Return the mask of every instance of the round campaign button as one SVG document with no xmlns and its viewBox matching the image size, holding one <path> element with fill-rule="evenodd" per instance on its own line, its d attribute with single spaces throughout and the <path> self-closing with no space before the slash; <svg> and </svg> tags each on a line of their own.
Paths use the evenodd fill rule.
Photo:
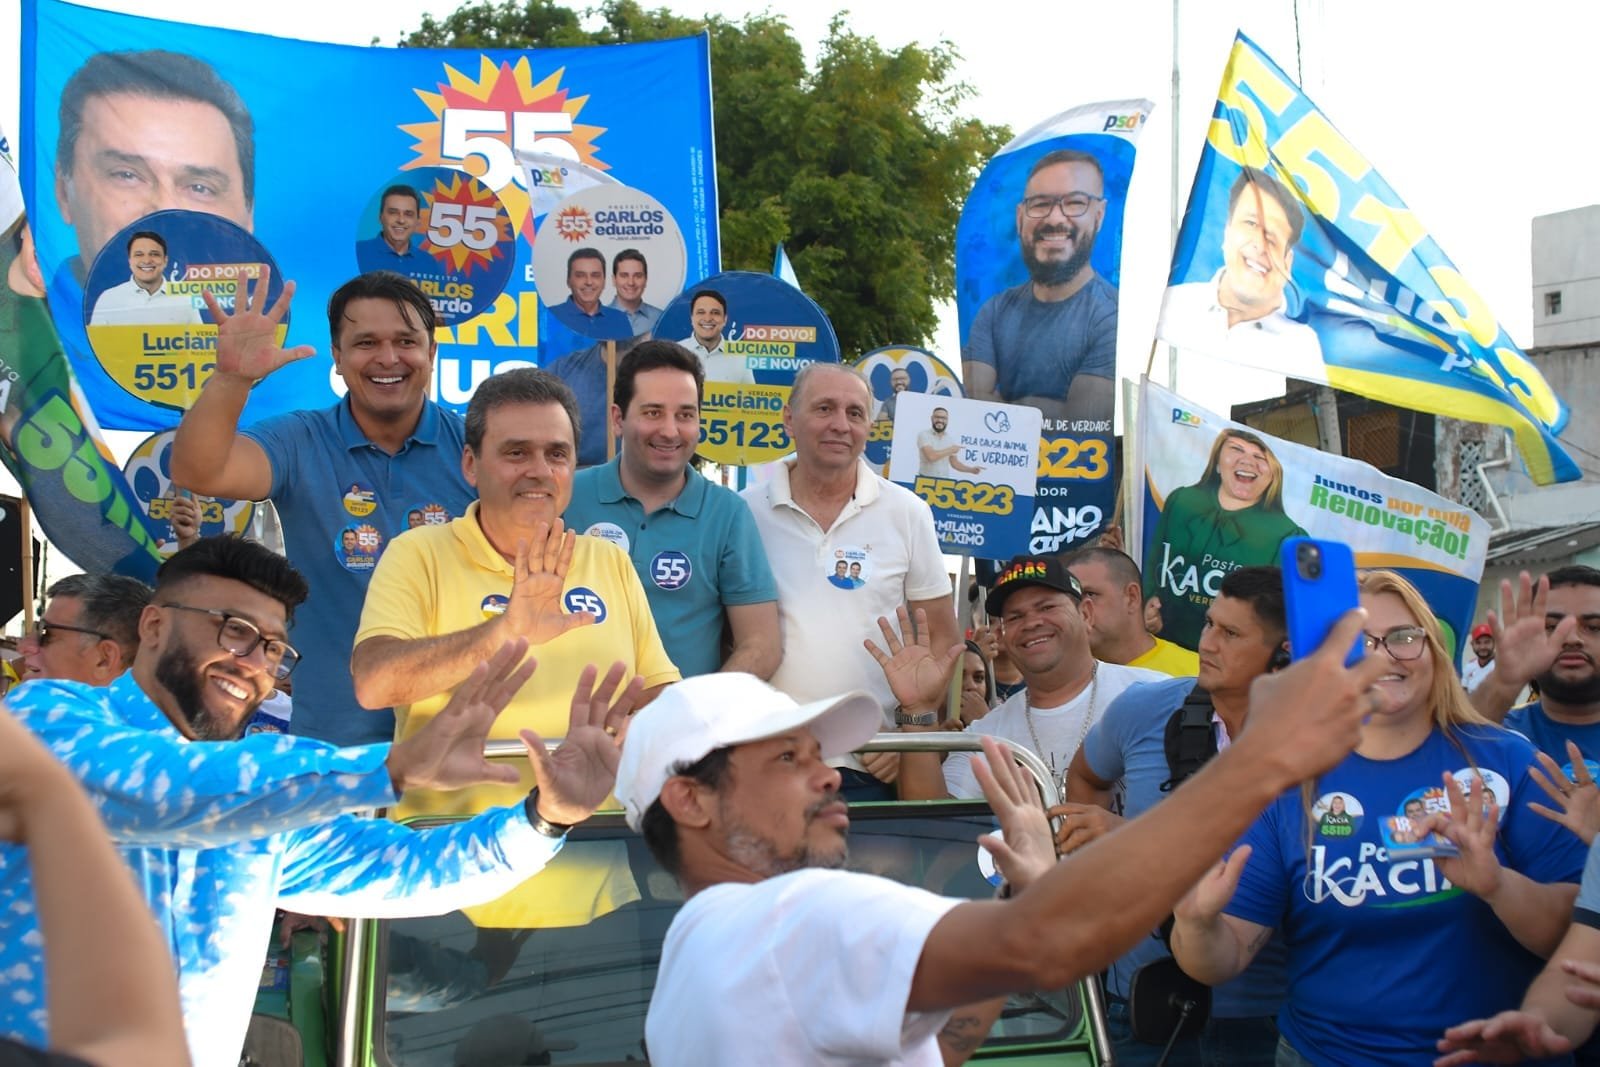
<svg viewBox="0 0 1600 1067">
<path fill-rule="evenodd" d="M 596 522 L 584 531 L 586 535 L 600 538 L 615 544 L 625 552 L 630 550 L 630 541 L 625 531 L 616 524 L 608 522 Z"/>
<path fill-rule="evenodd" d="M 429 167 L 405 172 L 374 191 L 356 226 L 355 256 L 360 271 L 392 270 L 411 278 L 426 295 L 443 325 L 462 323 L 492 307 L 510 280 L 518 249 L 518 237 L 505 206 L 490 187 L 471 175 L 445 167 Z"/>
<path fill-rule="evenodd" d="M 569 613 L 588 612 L 594 615 L 596 624 L 603 623 L 607 615 L 606 605 L 601 597 L 590 588 L 579 586 L 569 590 L 564 594 L 563 601 L 564 606 Z"/>
<path fill-rule="evenodd" d="M 485 619 L 504 614 L 510 601 L 507 596 L 499 594 L 492 594 L 483 598 L 480 605 L 480 609 Z"/>
<path fill-rule="evenodd" d="M 649 572 L 652 580 L 657 587 L 668 591 L 680 589 L 687 584 L 692 574 L 692 563 L 682 551 L 669 550 L 659 553 L 652 559 Z"/>
<path fill-rule="evenodd" d="M 377 528 L 368 522 L 349 524 L 341 528 L 335 538 L 333 546 L 338 563 L 347 570 L 358 573 L 368 573 L 372 571 L 383 546 L 383 536 Z"/>
<path fill-rule="evenodd" d="M 376 495 L 370 486 L 360 483 L 351 483 L 342 496 L 342 502 L 346 511 L 355 517 L 364 518 L 372 513 L 377 508 Z"/>
</svg>

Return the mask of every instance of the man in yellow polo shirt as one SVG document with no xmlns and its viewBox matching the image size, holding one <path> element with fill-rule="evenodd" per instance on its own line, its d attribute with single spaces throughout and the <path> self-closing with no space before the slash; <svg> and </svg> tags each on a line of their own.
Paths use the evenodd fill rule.
<svg viewBox="0 0 1600 1067">
<path fill-rule="evenodd" d="M 643 676 L 646 700 L 680 676 L 664 649 L 630 558 L 610 542 L 565 531 L 560 517 L 569 502 L 577 455 L 578 415 L 573 393 L 558 377 L 527 367 L 489 377 L 475 392 L 467 412 L 462 471 L 479 496 L 463 516 L 443 526 L 421 526 L 396 537 L 382 556 L 369 584 L 351 661 L 357 699 L 367 708 L 395 707 L 398 738 L 408 737 L 445 705 L 454 687 L 508 638 L 526 636 L 539 663 L 538 682 L 525 686 L 496 722 L 490 738 L 514 739 L 526 728 L 549 740 L 564 736 L 570 712 L 570 694 L 582 669 L 622 661 L 628 678 Z M 477 811 L 525 792 L 532 782 L 516 786 L 479 788 L 446 794 L 408 794 L 397 815 Z"/>
<path fill-rule="evenodd" d="M 1130 556 L 1114 548 L 1092 547 L 1076 551 L 1066 557 L 1065 565 L 1082 587 L 1085 600 L 1092 600 L 1095 606 L 1090 631 L 1091 653 L 1100 661 L 1150 669 L 1175 677 L 1193 677 L 1199 672 L 1197 653 L 1150 634 L 1145 626 L 1140 569 Z"/>
</svg>

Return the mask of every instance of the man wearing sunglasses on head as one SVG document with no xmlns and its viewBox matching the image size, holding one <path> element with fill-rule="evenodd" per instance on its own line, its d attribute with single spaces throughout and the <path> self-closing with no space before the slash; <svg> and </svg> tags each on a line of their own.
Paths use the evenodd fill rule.
<svg viewBox="0 0 1600 1067">
<path fill-rule="evenodd" d="M 483 752 L 489 726 L 534 672 L 524 639 L 505 643 L 458 686 L 448 705 L 402 743 L 340 748 L 307 738 L 267 734 L 239 737 L 252 712 L 300 658 L 286 638 L 291 614 L 307 598 L 307 584 L 285 559 L 254 543 L 230 536 L 203 539 L 163 564 L 150 602 L 139 616 L 139 648 L 130 671 L 101 689 L 64 681 L 34 681 L 7 695 L 5 705 L 77 778 L 96 806 L 174 955 L 192 1061 L 200 1065 L 237 1063 L 260 974 L 260 954 L 276 909 L 377 918 L 439 913 L 493 900 L 537 872 L 559 850 L 571 825 L 584 820 L 611 790 L 619 757 L 618 736 L 643 683 L 622 687 L 620 664 L 596 687 L 593 667 L 579 675 L 564 743 L 552 754 L 530 730 L 523 735 L 540 786 L 524 799 L 448 826 L 421 831 L 355 814 L 392 805 L 410 788 L 448 789 L 518 780 L 514 767 L 486 763 Z M 23 847 L 0 845 L 0 1035 L 40 1045 L 50 1024 L 35 895 Z"/>
<path fill-rule="evenodd" d="M 50 600 L 35 629 L 17 643 L 23 659 L 22 681 L 47 678 L 81 682 L 93 686 L 105 686 L 130 667 L 139 644 L 138 620 L 151 595 L 149 587 L 135 579 L 110 574 L 77 574 L 59 580 L 48 589 Z"/>
<path fill-rule="evenodd" d="M 992 296 L 978 312 L 963 352 L 965 384 L 969 398 L 1034 405 L 1049 419 L 1110 418 L 1114 396 L 1118 293 L 1090 264 L 1090 259 L 1105 213 L 1103 170 L 1097 158 L 1086 152 L 1062 148 L 1042 156 L 1031 168 L 1015 218 L 1021 253 L 1030 280 Z"/>
</svg>

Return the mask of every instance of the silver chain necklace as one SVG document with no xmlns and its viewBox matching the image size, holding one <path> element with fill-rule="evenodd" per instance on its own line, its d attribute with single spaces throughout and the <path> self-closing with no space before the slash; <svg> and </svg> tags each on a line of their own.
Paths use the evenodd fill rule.
<svg viewBox="0 0 1600 1067">
<path fill-rule="evenodd" d="M 1025 687 L 1023 692 L 1025 705 L 1025 719 L 1035 752 L 1042 758 L 1047 759 L 1052 779 L 1057 777 L 1056 759 L 1053 753 L 1047 754 L 1040 741 L 1034 722 L 1031 698 L 1031 689 Z M 1098 671 L 1099 661 L 1093 660 L 1089 690 L 1089 705 L 1084 717 L 1074 751 L 1081 747 L 1094 720 L 1097 701 Z M 1067 757 L 1067 766 L 1060 769 L 1061 797 L 1065 798 L 1067 778 L 1070 767 L 1071 756 Z"/>
</svg>

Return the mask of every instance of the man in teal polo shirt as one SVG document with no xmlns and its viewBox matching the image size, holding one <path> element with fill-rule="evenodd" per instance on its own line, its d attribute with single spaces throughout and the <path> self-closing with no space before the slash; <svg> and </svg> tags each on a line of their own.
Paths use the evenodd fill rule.
<svg viewBox="0 0 1600 1067">
<path fill-rule="evenodd" d="M 237 431 L 241 413 L 252 385 L 288 362 L 314 354 L 312 346 L 278 347 L 275 331 L 288 309 L 294 286 L 288 282 L 275 306 L 265 309 L 266 273 L 231 316 L 208 300 L 220 329 L 216 370 L 179 426 L 170 464 L 174 483 L 202 494 L 235 499 L 271 499 L 280 514 L 287 556 L 310 581 L 311 594 L 289 637 L 302 654 L 289 732 L 344 746 L 393 741 L 394 721 L 391 710 L 367 711 L 356 701 L 348 662 L 370 575 L 388 542 L 415 523 L 443 524 L 460 515 L 477 496 L 460 469 L 465 432 L 462 417 L 428 399 L 435 353 L 436 315 L 427 297 L 407 277 L 388 271 L 362 274 L 335 291 L 328 308 L 334 366 L 346 385 L 347 397 L 327 409 L 290 411 Z"/>
<path fill-rule="evenodd" d="M 623 444 L 616 460 L 578 472 L 564 520 L 570 528 L 612 540 L 631 555 L 668 654 L 685 677 L 720 671 L 742 671 L 768 679 L 781 661 L 776 585 L 750 511 L 734 492 L 712 483 L 688 466 L 699 439 L 699 399 L 704 376 L 698 360 L 681 346 L 669 341 L 646 341 L 631 349 L 618 364 L 611 423 Z"/>
</svg>

